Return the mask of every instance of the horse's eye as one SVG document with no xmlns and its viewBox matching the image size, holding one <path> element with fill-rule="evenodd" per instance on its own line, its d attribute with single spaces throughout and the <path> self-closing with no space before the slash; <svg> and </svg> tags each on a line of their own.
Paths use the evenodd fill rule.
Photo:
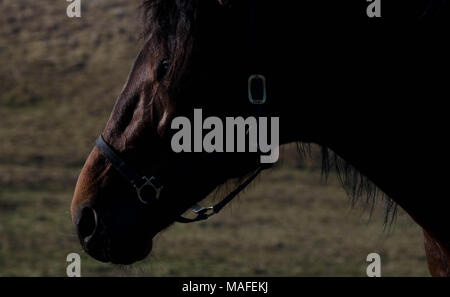
<svg viewBox="0 0 450 297">
<path fill-rule="evenodd" d="M 157 69 L 157 72 L 156 79 L 159 81 L 163 80 L 164 77 L 168 71 L 170 66 L 170 64 L 168 60 L 162 60 L 159 65 Z"/>
</svg>

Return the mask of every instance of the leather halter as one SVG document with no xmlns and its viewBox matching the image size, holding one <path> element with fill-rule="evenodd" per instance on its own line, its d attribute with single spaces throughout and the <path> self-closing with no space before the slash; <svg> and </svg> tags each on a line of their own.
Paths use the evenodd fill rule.
<svg viewBox="0 0 450 297">
<path fill-rule="evenodd" d="M 126 180 L 135 188 L 138 199 L 144 204 L 148 204 L 159 199 L 164 186 L 156 176 L 149 177 L 139 174 L 137 170 L 125 162 L 104 139 L 101 134 L 96 140 L 95 144 L 99 151 Z M 203 207 L 197 204 L 192 207 L 191 211 L 195 213 L 196 217 L 192 218 L 188 218 L 181 216 L 174 220 L 180 223 L 190 223 L 208 219 L 209 217 L 218 213 L 257 177 L 262 170 L 269 168 L 273 164 L 259 164 L 256 170 L 241 184 L 218 203 L 213 206 L 207 207 Z M 248 98 L 253 107 L 255 116 L 262 113 L 262 106 L 266 101 L 267 97 L 266 88 L 266 78 L 260 74 L 250 74 L 248 81 Z M 249 34 L 250 46 L 252 53 L 256 48 L 256 43 L 254 39 L 256 32 L 255 12 L 257 4 L 257 0 L 250 0 L 250 29 Z M 262 89 L 260 93 L 262 94 L 260 98 L 255 98 L 253 91 L 253 83 L 259 81 Z M 256 69 L 256 61 L 250 54 L 249 71 Z M 144 197 L 146 191 L 150 191 L 153 198 L 148 202 Z"/>
<path fill-rule="evenodd" d="M 94 143 L 100 152 L 123 177 L 133 186 L 136 191 L 138 199 L 144 204 L 148 204 L 159 199 L 163 186 L 155 176 L 148 177 L 140 174 L 132 167 L 125 162 L 104 139 L 101 134 Z M 262 170 L 271 167 L 272 164 L 260 164 L 253 174 L 249 177 L 233 191 L 218 203 L 213 206 L 207 207 L 203 207 L 199 205 L 194 205 L 190 210 L 197 215 L 192 219 L 180 216 L 174 220 L 181 223 L 189 223 L 207 219 L 211 216 L 220 212 L 220 210 L 233 200 L 237 195 L 257 177 Z M 143 192 L 145 190 L 150 190 L 153 195 L 151 201 L 147 201 L 144 197 Z"/>
</svg>

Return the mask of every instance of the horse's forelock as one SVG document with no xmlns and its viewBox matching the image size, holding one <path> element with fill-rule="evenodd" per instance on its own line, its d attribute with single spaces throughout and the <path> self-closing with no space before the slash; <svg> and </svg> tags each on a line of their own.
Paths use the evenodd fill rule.
<svg viewBox="0 0 450 297">
<path fill-rule="evenodd" d="M 143 20 L 144 24 L 143 29 L 143 36 L 147 37 L 153 33 L 160 36 L 169 35 L 179 33 L 184 33 L 181 31 L 190 32 L 192 24 L 195 20 L 197 11 L 197 1 L 195 0 L 188 1 L 180 0 L 144 0 L 142 5 L 143 13 Z"/>
<path fill-rule="evenodd" d="M 183 74 L 188 61 L 189 56 L 193 46 L 193 38 L 194 38 L 198 12 L 198 0 L 192 0 L 188 1 L 182 0 L 145 0 L 142 5 L 143 13 L 143 28 L 141 38 L 146 40 L 150 39 L 153 45 L 153 50 L 158 51 L 158 47 L 162 45 L 167 47 L 170 53 L 170 62 L 171 66 L 168 73 L 169 80 L 175 85 L 179 77 Z"/>
</svg>

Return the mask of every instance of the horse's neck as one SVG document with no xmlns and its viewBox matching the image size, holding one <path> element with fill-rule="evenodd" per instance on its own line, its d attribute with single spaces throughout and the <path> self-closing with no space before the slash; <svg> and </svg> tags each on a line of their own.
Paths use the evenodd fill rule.
<svg viewBox="0 0 450 297">
<path fill-rule="evenodd" d="M 274 58 L 265 61 L 266 72 L 273 75 L 268 77 L 269 96 L 267 108 L 280 116 L 280 142 L 302 141 L 318 143 L 328 147 L 370 179 L 383 191 L 392 198 L 423 226 L 450 245 L 444 226 L 449 226 L 450 200 L 445 193 L 446 179 L 435 169 L 447 167 L 446 122 L 448 108 L 443 104 L 449 94 L 446 72 L 449 67 L 448 44 L 443 44 L 445 34 L 441 34 L 438 26 L 424 26 L 419 29 L 412 25 L 406 29 L 401 26 L 375 26 L 367 25 L 356 31 L 319 27 L 324 30 L 299 30 L 300 33 L 280 31 L 276 41 L 266 43 L 265 50 Z M 291 44 L 292 35 L 300 42 Z M 293 25 L 285 28 L 300 28 Z"/>
</svg>

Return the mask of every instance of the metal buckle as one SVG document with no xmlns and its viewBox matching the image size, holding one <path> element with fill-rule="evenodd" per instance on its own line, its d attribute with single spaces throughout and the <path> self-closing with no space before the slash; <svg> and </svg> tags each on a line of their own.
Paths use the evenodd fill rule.
<svg viewBox="0 0 450 297">
<path fill-rule="evenodd" d="M 191 209 L 191 211 L 195 213 L 197 216 L 197 218 L 207 219 L 208 218 L 216 213 L 213 206 L 208 207 L 204 207 L 199 205 L 194 205 Z"/>
<path fill-rule="evenodd" d="M 141 192 L 143 188 L 147 186 L 151 186 L 154 189 L 155 193 L 155 200 L 158 200 L 163 186 L 158 187 L 152 182 L 157 180 L 156 179 L 155 177 L 148 178 L 144 176 L 144 177 L 141 178 L 145 181 L 145 183 L 138 187 L 136 186 L 137 195 L 140 201 L 145 204 L 149 204 L 149 202 L 145 201 L 141 196 Z"/>
<path fill-rule="evenodd" d="M 266 85 L 266 80 L 265 76 L 258 74 L 253 74 L 255 75 L 251 75 L 248 80 L 248 93 L 249 101 L 253 104 L 263 104 L 265 103 L 267 98 Z M 263 87 L 263 96 L 261 99 L 257 99 L 253 98 L 252 89 L 252 84 L 254 80 L 259 80 L 257 79 L 261 80 Z"/>
</svg>

